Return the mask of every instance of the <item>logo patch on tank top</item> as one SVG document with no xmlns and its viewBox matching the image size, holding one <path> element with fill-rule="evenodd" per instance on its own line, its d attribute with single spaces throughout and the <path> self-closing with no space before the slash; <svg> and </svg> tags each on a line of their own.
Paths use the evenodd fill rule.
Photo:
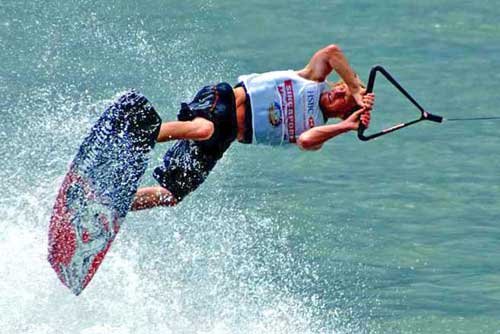
<svg viewBox="0 0 500 334">
<path fill-rule="evenodd" d="M 275 127 L 279 126 L 282 122 L 281 112 L 281 108 L 279 104 L 275 102 L 274 102 L 272 103 L 271 103 L 268 109 L 268 115 L 270 124 L 274 127 Z"/>
</svg>

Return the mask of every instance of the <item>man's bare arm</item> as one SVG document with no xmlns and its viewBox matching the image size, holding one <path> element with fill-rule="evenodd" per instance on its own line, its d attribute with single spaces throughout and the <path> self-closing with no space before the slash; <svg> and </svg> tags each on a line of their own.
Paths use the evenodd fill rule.
<svg viewBox="0 0 500 334">
<path fill-rule="evenodd" d="M 325 81 L 329 74 L 334 70 L 348 86 L 359 105 L 362 106 L 361 95 L 360 97 L 361 88 L 355 73 L 350 66 L 340 47 L 334 44 L 331 44 L 315 53 L 304 69 L 297 71 L 299 75 L 307 79 L 320 82 Z"/>
<path fill-rule="evenodd" d="M 340 122 L 340 123 L 318 126 L 308 130 L 300 135 L 297 141 L 297 145 L 304 150 L 317 150 L 321 148 L 324 142 L 332 138 L 351 130 L 344 122 Z"/>
<path fill-rule="evenodd" d="M 317 150 L 321 148 L 324 142 L 346 132 L 350 131 L 357 130 L 361 121 L 365 127 L 369 127 L 371 109 L 367 109 L 363 108 L 355 112 L 345 120 L 339 123 L 319 126 L 311 128 L 300 135 L 297 141 L 297 145 L 304 150 Z"/>
</svg>

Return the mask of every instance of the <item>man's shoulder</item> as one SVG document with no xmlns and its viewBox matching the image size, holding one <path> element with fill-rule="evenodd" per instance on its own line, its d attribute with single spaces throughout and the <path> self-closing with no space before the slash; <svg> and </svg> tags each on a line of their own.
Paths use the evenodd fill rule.
<svg viewBox="0 0 500 334">
<path fill-rule="evenodd" d="M 325 83 L 327 81 L 323 80 L 319 80 L 321 79 L 316 75 L 314 70 L 308 66 L 305 67 L 305 68 L 301 70 L 295 71 L 298 76 L 304 79 L 315 82 L 319 84 Z"/>
</svg>

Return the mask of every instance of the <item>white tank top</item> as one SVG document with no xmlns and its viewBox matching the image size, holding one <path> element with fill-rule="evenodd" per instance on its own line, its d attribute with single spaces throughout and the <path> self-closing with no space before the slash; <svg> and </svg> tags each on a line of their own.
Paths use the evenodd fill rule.
<svg viewBox="0 0 500 334">
<path fill-rule="evenodd" d="M 238 82 L 243 82 L 249 95 L 252 109 L 253 143 L 258 144 L 279 145 L 296 142 L 301 133 L 317 125 L 323 125 L 326 121 L 319 106 L 320 94 L 329 88 L 325 82 L 318 82 L 302 78 L 294 70 L 287 71 L 276 71 L 259 74 L 242 75 L 238 78 Z"/>
</svg>

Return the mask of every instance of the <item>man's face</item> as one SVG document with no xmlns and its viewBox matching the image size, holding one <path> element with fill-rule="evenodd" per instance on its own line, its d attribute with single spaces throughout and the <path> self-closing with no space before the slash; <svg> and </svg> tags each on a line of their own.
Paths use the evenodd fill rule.
<svg viewBox="0 0 500 334">
<path fill-rule="evenodd" d="M 351 94 L 349 89 L 346 84 L 341 84 L 336 86 L 330 91 L 322 93 L 320 97 L 320 105 L 326 114 L 327 117 L 338 117 L 344 119 L 348 117 L 353 110 L 357 105 Z"/>
</svg>

